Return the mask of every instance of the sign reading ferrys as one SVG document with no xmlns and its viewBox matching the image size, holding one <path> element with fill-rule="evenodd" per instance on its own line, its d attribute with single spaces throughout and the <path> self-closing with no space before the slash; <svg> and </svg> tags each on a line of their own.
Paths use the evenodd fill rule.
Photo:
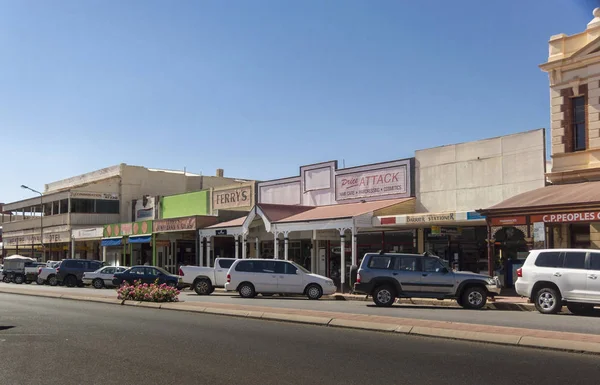
<svg viewBox="0 0 600 385">
<path fill-rule="evenodd" d="M 531 216 L 531 222 L 544 222 L 549 223 L 572 222 L 585 222 L 600 221 L 600 212 L 594 211 L 589 212 L 561 213 L 554 214 L 550 214 L 540 215 Z"/>
<path fill-rule="evenodd" d="M 249 185 L 245 187 L 242 187 L 233 189 L 213 191 L 213 209 L 221 209 L 241 207 L 249 207 L 253 205 L 252 198 L 252 189 Z"/>
<path fill-rule="evenodd" d="M 409 182 L 408 179 L 409 175 L 406 165 L 392 167 L 345 174 L 336 175 L 336 200 L 341 201 L 354 199 L 378 197 L 389 195 L 394 195 L 407 194 Z"/>
<path fill-rule="evenodd" d="M 152 226 L 152 221 L 143 221 L 139 222 L 128 223 L 104 225 L 103 238 L 118 237 L 133 235 L 142 235 L 151 234 L 153 229 Z"/>
</svg>

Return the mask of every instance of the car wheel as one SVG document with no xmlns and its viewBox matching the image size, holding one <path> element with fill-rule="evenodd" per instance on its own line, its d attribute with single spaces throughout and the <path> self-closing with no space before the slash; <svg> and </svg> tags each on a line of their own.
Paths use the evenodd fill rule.
<svg viewBox="0 0 600 385">
<path fill-rule="evenodd" d="M 45 284 L 45 280 L 41 278 L 37 278 L 36 281 L 37 284 L 39 285 L 43 285 Z"/>
<path fill-rule="evenodd" d="M 92 280 L 92 286 L 97 289 L 101 289 L 105 287 L 104 281 L 101 279 L 97 279 L 99 278 Z"/>
<path fill-rule="evenodd" d="M 250 283 L 243 283 L 239 286 L 238 291 L 239 293 L 242 298 L 253 298 L 257 295 L 256 294 L 254 286 Z"/>
<path fill-rule="evenodd" d="M 209 295 L 213 290 L 211 283 L 208 279 L 200 279 L 195 282 L 193 289 L 198 295 Z"/>
<path fill-rule="evenodd" d="M 58 281 L 55 275 L 48 277 L 48 282 L 50 286 L 56 286 L 58 285 Z"/>
<path fill-rule="evenodd" d="M 6 275 L 4 275 L 2 280 L 3 280 L 4 283 L 9 283 L 11 282 L 10 278 Z"/>
<path fill-rule="evenodd" d="M 316 284 L 312 284 L 307 287 L 306 292 L 307 297 L 312 300 L 318 300 L 323 294 L 322 288 L 318 285 Z"/>
<path fill-rule="evenodd" d="M 562 299 L 560 295 L 556 289 L 547 287 L 541 289 L 536 293 L 534 302 L 536 308 L 540 313 L 545 314 L 555 314 L 559 312 L 562 307 L 561 303 Z"/>
<path fill-rule="evenodd" d="M 484 307 L 487 301 L 487 292 L 484 288 L 477 286 L 473 286 L 468 288 L 462 293 L 461 298 L 461 306 L 468 309 L 480 309 Z"/>
<path fill-rule="evenodd" d="M 75 276 L 71 275 L 70 275 L 66 277 L 64 281 L 65 286 L 69 287 L 70 288 L 77 286 L 77 280 Z"/>
<path fill-rule="evenodd" d="M 18 274 L 14 276 L 14 283 L 19 284 L 21 284 L 25 282 L 25 277 L 22 275 Z"/>
<path fill-rule="evenodd" d="M 567 307 L 569 311 L 573 314 L 578 315 L 590 315 L 594 310 L 594 305 L 590 304 L 576 303 L 567 303 Z"/>
<path fill-rule="evenodd" d="M 387 285 L 383 285 L 376 288 L 373 293 L 373 300 L 376 305 L 382 307 L 388 307 L 392 306 L 395 300 L 395 291 L 392 287 Z"/>
<path fill-rule="evenodd" d="M 177 287 L 177 283 L 175 282 L 169 281 L 171 282 L 167 282 L 167 286 L 168 286 L 172 288 L 176 288 Z"/>
</svg>

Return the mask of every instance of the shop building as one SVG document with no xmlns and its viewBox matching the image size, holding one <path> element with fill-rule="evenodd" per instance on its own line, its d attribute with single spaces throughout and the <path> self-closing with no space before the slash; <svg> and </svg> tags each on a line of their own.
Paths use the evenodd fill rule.
<svg viewBox="0 0 600 385">
<path fill-rule="evenodd" d="M 548 186 L 518 195 L 495 205 L 485 206 L 480 212 L 488 218 L 490 244 L 489 253 L 490 265 L 497 269 L 504 269 L 510 284 L 514 279 L 513 273 L 531 249 L 548 247 L 591 248 L 600 248 L 600 219 L 597 215 L 600 201 L 598 190 L 600 186 L 600 68 L 600 9 L 595 9 L 593 19 L 588 23 L 585 31 L 572 35 L 560 34 L 550 37 L 548 61 L 540 65 L 541 69 L 549 74 L 550 92 L 552 169 L 546 173 Z"/>
<path fill-rule="evenodd" d="M 161 170 L 122 164 L 110 167 L 45 185 L 44 193 L 40 196 L 6 204 L 3 209 L 10 219 L 3 224 L 4 248 L 11 254 L 18 253 L 36 257 L 42 260 L 72 258 L 77 254 L 86 255 L 90 258 L 98 258 L 98 248 L 89 247 L 89 240 L 75 237 L 76 230 L 87 229 L 111 223 L 130 223 L 135 221 L 135 199 L 146 196 L 167 195 L 223 186 L 235 183 L 236 179 L 224 177 L 222 169 L 217 171 L 218 176 L 204 176 L 181 171 Z M 87 245 L 78 245 L 79 239 Z"/>
<path fill-rule="evenodd" d="M 294 260 L 315 272 L 333 277 L 343 288 L 350 265 L 358 263 L 358 247 L 361 232 L 373 228 L 373 216 L 413 213 L 415 208 L 414 187 L 414 158 L 340 169 L 335 161 L 320 163 L 301 167 L 298 176 L 257 183 L 258 202 L 246 217 L 210 226 L 199 230 L 200 239 L 202 243 L 202 259 L 211 264 L 215 257 L 270 257 Z M 233 249 L 219 249 L 217 245 L 224 237 L 233 240 Z"/>
<path fill-rule="evenodd" d="M 198 230 L 214 224 L 245 216 L 255 203 L 255 181 L 237 180 L 227 185 L 188 193 L 165 196 L 145 196 L 133 202 L 134 211 L 132 215 L 141 223 L 147 220 L 152 220 L 151 236 L 139 239 L 128 236 L 127 231 L 133 225 L 129 223 L 111 224 L 107 229 L 121 229 L 121 234 L 117 235 L 105 233 L 101 244 L 107 248 L 107 263 L 148 263 L 163 267 L 171 272 L 176 273 L 180 265 L 201 264 L 199 256 Z M 233 240 L 226 238 L 214 244 L 217 249 L 233 247 Z"/>
<path fill-rule="evenodd" d="M 531 131 L 482 140 L 415 151 L 416 197 L 416 210 L 414 214 L 390 216 L 379 216 L 374 219 L 373 228 L 379 230 L 397 230 L 407 242 L 412 236 L 414 247 L 410 250 L 418 253 L 429 252 L 444 258 L 452 268 L 465 271 L 488 272 L 486 219 L 475 210 L 496 204 L 519 193 L 530 191 L 545 185 L 545 136 L 543 128 Z"/>
</svg>

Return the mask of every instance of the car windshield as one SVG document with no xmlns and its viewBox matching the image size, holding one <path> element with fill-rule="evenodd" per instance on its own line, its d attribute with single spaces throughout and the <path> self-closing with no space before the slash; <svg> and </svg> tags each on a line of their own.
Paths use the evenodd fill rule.
<svg viewBox="0 0 600 385">
<path fill-rule="evenodd" d="M 291 262 L 292 264 L 302 271 L 307 274 L 310 274 L 311 272 L 302 266 L 294 262 Z"/>
</svg>

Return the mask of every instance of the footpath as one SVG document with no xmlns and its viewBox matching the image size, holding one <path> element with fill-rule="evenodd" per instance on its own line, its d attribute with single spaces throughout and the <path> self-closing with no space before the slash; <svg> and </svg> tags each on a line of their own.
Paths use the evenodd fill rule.
<svg viewBox="0 0 600 385">
<path fill-rule="evenodd" d="M 88 294 L 67 294 L 63 291 L 45 289 L 41 290 L 21 290 L 16 287 L 0 286 L 0 293 L 5 293 L 67 299 L 146 308 L 211 314 L 305 324 L 356 329 L 372 331 L 454 339 L 508 345 L 600 354 L 600 335 L 594 335 L 578 333 L 550 331 L 520 328 L 416 319 L 300 309 L 280 308 L 261 306 L 220 303 L 191 302 L 157 303 L 116 300 L 114 292 L 104 292 L 92 291 Z"/>
</svg>

